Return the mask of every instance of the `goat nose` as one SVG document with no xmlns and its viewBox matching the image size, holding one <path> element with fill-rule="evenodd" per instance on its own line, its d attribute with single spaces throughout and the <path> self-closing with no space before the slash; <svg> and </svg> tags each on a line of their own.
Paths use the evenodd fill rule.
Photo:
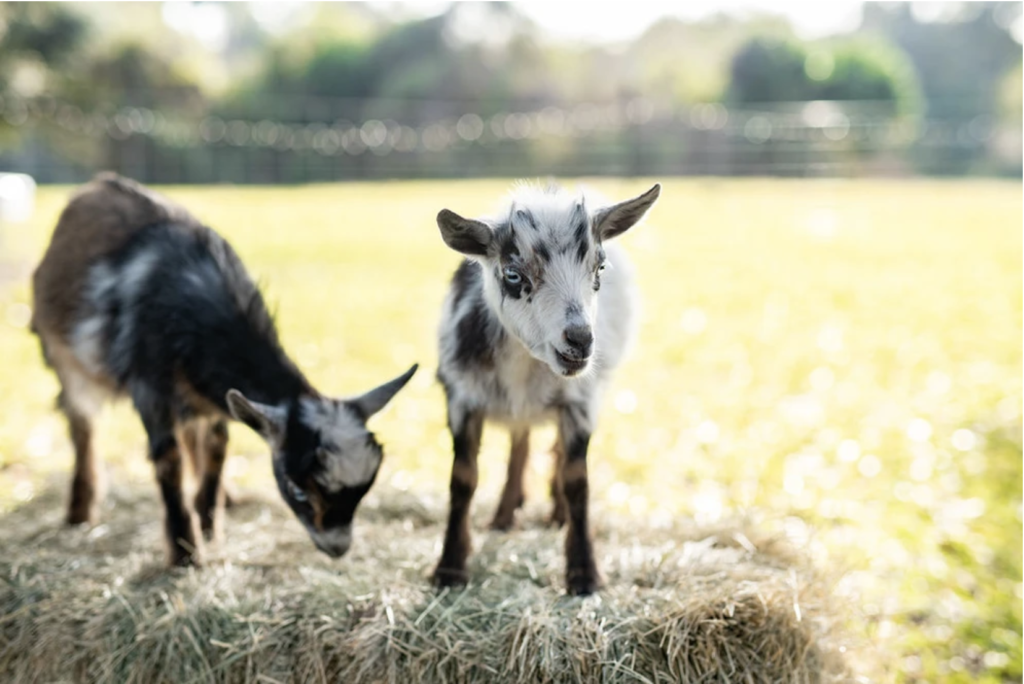
<svg viewBox="0 0 1024 684">
<path fill-rule="evenodd" d="M 593 335 L 590 327 L 586 325 L 573 325 L 566 328 L 563 334 L 565 340 L 573 351 L 577 352 L 581 357 L 585 357 L 589 356 L 593 342 Z"/>
</svg>

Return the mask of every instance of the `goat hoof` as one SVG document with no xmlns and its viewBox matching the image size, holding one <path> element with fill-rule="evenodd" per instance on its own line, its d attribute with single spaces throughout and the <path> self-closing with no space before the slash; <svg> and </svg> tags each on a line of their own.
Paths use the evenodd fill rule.
<svg viewBox="0 0 1024 684">
<path fill-rule="evenodd" d="M 169 545 L 169 565 L 172 567 L 199 567 L 202 565 L 201 556 L 201 547 L 195 541 L 196 534 L 194 532 L 186 538 L 181 538 L 175 543 Z"/>
<path fill-rule="evenodd" d="M 601 585 L 600 580 L 596 577 L 576 576 L 567 579 L 567 591 L 569 595 L 576 596 L 586 596 L 591 595 L 597 592 Z"/>
<path fill-rule="evenodd" d="M 203 539 L 207 541 L 211 541 L 220 537 L 219 531 L 222 526 L 221 517 L 215 510 L 203 511 L 202 508 L 198 514 L 201 532 Z"/>
<path fill-rule="evenodd" d="M 565 525 L 566 521 L 564 513 L 560 514 L 558 511 L 554 511 L 549 517 L 547 521 L 547 525 L 554 528 L 559 529 Z"/>
<path fill-rule="evenodd" d="M 493 530 L 504 532 L 510 531 L 514 525 L 514 516 L 511 512 L 507 514 L 503 513 L 496 514 L 489 527 Z"/>
<path fill-rule="evenodd" d="M 95 516 L 90 510 L 85 510 L 71 509 L 68 513 L 65 519 L 66 524 L 70 526 L 91 525 L 95 520 Z"/>
<path fill-rule="evenodd" d="M 190 553 L 183 550 L 182 551 L 174 553 L 169 564 L 172 567 L 186 568 L 189 567 L 201 567 L 202 563 L 198 555 L 194 553 Z"/>
<path fill-rule="evenodd" d="M 217 540 L 220 536 L 217 530 L 217 526 L 212 523 L 208 526 L 204 525 L 202 527 L 202 535 L 204 540 L 210 542 Z"/>
<path fill-rule="evenodd" d="M 444 568 L 438 567 L 433 574 L 432 581 L 437 588 L 455 587 L 465 586 L 468 582 L 468 574 L 466 570 L 454 568 Z"/>
</svg>

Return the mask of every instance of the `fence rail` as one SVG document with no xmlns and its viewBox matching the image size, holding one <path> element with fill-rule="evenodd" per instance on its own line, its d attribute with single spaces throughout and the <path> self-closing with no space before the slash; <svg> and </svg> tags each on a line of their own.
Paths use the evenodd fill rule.
<svg viewBox="0 0 1024 684">
<path fill-rule="evenodd" d="M 78 182 L 104 167 L 153 183 L 290 183 L 368 178 L 552 175 L 819 175 L 996 174 L 1021 175 L 1021 127 L 1002 127 L 985 115 L 957 121 L 895 115 L 887 102 L 794 102 L 729 107 L 715 102 L 679 107 L 645 98 L 481 113 L 469 103 L 351 100 L 281 103 L 260 109 L 279 116 L 251 118 L 212 113 L 202 114 L 133 105 L 84 111 L 75 105 L 44 96 L 30 99 L 0 98 L 0 119 L 17 144 L 0 152 L 0 170 L 24 172 L 43 182 Z M 401 112 L 401 120 L 366 113 Z M 481 109 L 494 111 L 491 103 L 477 103 Z M 153 102 L 153 97 L 138 97 L 138 102 Z"/>
</svg>

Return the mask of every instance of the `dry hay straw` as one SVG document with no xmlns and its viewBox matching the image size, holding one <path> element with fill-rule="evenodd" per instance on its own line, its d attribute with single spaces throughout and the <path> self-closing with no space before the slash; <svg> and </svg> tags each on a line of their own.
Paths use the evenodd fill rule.
<svg viewBox="0 0 1024 684">
<path fill-rule="evenodd" d="M 759 534 L 745 524 L 704 528 L 678 523 L 663 529 L 638 527 L 597 510 L 596 545 L 607 586 L 598 596 L 583 599 L 566 597 L 562 588 L 562 533 L 542 527 L 540 505 L 527 509 L 523 529 L 507 534 L 478 531 L 470 570 L 475 581 L 467 590 L 435 593 L 426 580 L 439 552 L 445 501 L 385 491 L 372 494 L 358 515 L 355 544 L 348 557 L 334 562 L 318 553 L 278 501 L 245 501 L 228 513 L 226 541 L 208 549 L 205 569 L 168 571 L 161 565 L 161 508 L 152 496 L 123 492 L 108 496 L 102 524 L 90 530 L 61 528 L 61 494 L 50 491 L 6 517 L 0 526 L 0 668 L 4 682 L 253 682 L 829 682 L 849 679 L 829 585 L 779 538 Z"/>
</svg>

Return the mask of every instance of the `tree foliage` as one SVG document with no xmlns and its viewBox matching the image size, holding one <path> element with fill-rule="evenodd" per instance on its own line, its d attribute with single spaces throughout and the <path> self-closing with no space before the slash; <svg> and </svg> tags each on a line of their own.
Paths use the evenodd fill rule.
<svg viewBox="0 0 1024 684">
<path fill-rule="evenodd" d="M 39 71 L 41 81 L 45 81 L 49 71 L 65 66 L 81 49 L 86 37 L 86 25 L 79 15 L 59 3 L 0 2 L 0 92 L 12 87 L 12 81 L 16 79 L 19 68 L 29 65 Z M 38 86 L 48 85 L 44 82 Z"/>
<path fill-rule="evenodd" d="M 785 39 L 756 37 L 739 49 L 730 66 L 730 84 L 726 99 L 739 104 L 794 102 L 814 100 L 867 101 L 889 104 L 894 111 L 908 114 L 917 104 L 919 99 L 915 75 L 906 58 L 893 48 L 879 41 L 848 40 L 837 42 L 806 45 Z"/>
</svg>

